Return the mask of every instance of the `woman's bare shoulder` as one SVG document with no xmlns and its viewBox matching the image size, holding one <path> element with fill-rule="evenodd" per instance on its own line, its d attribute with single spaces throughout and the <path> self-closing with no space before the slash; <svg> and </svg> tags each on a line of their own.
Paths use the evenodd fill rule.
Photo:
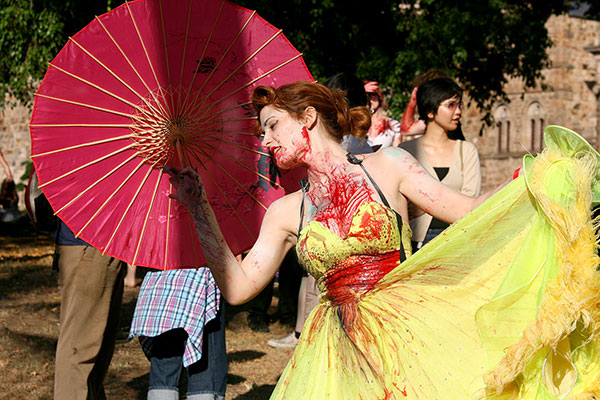
<svg viewBox="0 0 600 400">
<path fill-rule="evenodd" d="M 388 165 L 399 166 L 398 163 L 405 163 L 414 160 L 413 156 L 405 149 L 398 147 L 390 146 L 380 150 L 376 153 L 377 157 L 377 161 L 383 165 Z"/>
<path fill-rule="evenodd" d="M 373 171 L 385 171 L 384 179 L 402 180 L 406 173 L 406 172 L 419 167 L 420 166 L 414 157 L 407 151 L 398 147 L 389 146 L 391 147 L 382 148 L 372 155 L 369 159 L 367 168 Z"/>
<path fill-rule="evenodd" d="M 302 195 L 301 189 L 297 191 L 288 194 L 274 201 L 268 208 L 268 213 L 274 213 L 289 212 L 294 209 L 300 210 Z"/>
</svg>

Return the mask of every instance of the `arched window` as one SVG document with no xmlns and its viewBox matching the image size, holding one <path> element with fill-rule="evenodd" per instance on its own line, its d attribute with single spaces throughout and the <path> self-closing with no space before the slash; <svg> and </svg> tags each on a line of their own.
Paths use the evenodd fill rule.
<svg viewBox="0 0 600 400">
<path fill-rule="evenodd" d="M 505 141 L 506 147 L 506 152 L 509 153 L 511 149 L 510 148 L 510 134 L 511 122 L 512 121 L 508 120 L 506 122 L 506 137 Z"/>
<path fill-rule="evenodd" d="M 539 131 L 540 135 L 539 136 L 539 149 L 540 151 L 543 149 L 544 145 L 543 135 L 543 131 L 545 127 L 545 123 L 544 118 L 540 118 L 540 122 Z"/>
<path fill-rule="evenodd" d="M 543 140 L 544 118 L 544 114 L 543 109 L 540 103 L 536 101 L 529 105 L 527 115 L 530 122 L 530 151 L 534 153 L 542 150 L 543 146 Z"/>
<path fill-rule="evenodd" d="M 497 134 L 497 149 L 498 153 L 506 153 L 510 152 L 510 131 L 511 125 L 509 111 L 506 106 L 502 105 L 497 108 L 494 113 L 494 118 L 496 122 Z"/>
</svg>

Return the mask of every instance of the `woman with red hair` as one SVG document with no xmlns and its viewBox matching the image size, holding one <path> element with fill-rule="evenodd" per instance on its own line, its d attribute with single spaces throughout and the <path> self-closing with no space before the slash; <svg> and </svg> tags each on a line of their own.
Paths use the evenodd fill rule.
<svg viewBox="0 0 600 400">
<path fill-rule="evenodd" d="M 364 135 L 370 127 L 370 111 L 364 107 L 349 108 L 343 93 L 316 83 L 298 82 L 277 88 L 260 86 L 253 91 L 252 100 L 264 139 L 279 168 L 306 167 L 309 181 L 302 189 L 275 201 L 266 212 L 257 242 L 240 264 L 227 245 L 196 173 L 189 168 L 182 171 L 166 168 L 177 191 L 173 196 L 189 209 L 211 272 L 228 303 L 239 304 L 251 298 L 271 280 L 288 250 L 295 245 L 299 260 L 316 279 L 321 292 L 320 303 L 308 317 L 293 356 L 273 392 L 271 399 L 433 399 L 508 398 L 553 399 L 598 394 L 600 377 L 600 276 L 590 209 L 593 201 L 600 201 L 599 156 L 580 136 L 561 127 L 548 130 L 549 149 L 539 156 L 525 159 L 524 174 L 490 197 L 492 192 L 472 199 L 435 180 L 407 151 L 389 146 L 369 155 L 353 156 L 339 146 L 344 134 Z M 424 249 L 411 256 L 407 204 L 409 200 L 440 220 L 454 224 Z"/>
</svg>

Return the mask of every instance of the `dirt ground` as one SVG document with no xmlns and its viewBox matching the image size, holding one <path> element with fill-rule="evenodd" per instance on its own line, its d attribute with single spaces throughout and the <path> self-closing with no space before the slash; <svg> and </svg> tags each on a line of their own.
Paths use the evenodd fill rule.
<svg viewBox="0 0 600 400">
<path fill-rule="evenodd" d="M 54 355 L 59 326 L 60 294 L 51 267 L 53 244 L 51 236 L 41 234 L 25 222 L 15 226 L 0 226 L 0 398 L 13 399 L 52 399 L 54 368 Z M 246 326 L 246 313 L 229 311 L 226 333 L 229 369 L 226 399 L 254 400 L 268 399 L 281 373 L 292 353 L 291 349 L 272 349 L 266 343 L 267 339 L 283 337 L 289 332 L 289 328 L 276 323 L 270 325 L 271 333 L 255 333 Z M 117 346 L 105 383 L 108 399 L 145 399 L 148 382 L 149 363 L 145 357 L 137 340 L 133 340 Z M 138 285 L 134 288 L 126 288 L 123 301 L 121 326 L 128 326 L 132 316 L 144 269 L 138 268 L 137 279 Z M 183 387 L 181 397 L 185 398 Z"/>
</svg>

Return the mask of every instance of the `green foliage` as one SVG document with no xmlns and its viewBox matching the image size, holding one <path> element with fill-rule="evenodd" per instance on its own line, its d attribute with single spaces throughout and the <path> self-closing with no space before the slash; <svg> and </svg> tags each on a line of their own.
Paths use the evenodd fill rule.
<svg viewBox="0 0 600 400">
<path fill-rule="evenodd" d="M 508 77 L 522 77 L 526 85 L 533 86 L 547 63 L 546 50 L 551 44 L 544 24 L 551 15 L 566 12 L 570 6 L 567 0 L 468 0 L 406 0 L 402 1 L 372 0 L 364 2 L 341 0 L 281 0 L 274 2 L 267 0 L 241 0 L 237 3 L 252 9 L 257 9 L 259 14 L 284 31 L 293 44 L 301 51 L 316 79 L 321 80 L 338 72 L 352 73 L 365 80 L 374 80 L 387 89 L 393 114 L 399 118 L 412 88 L 412 81 L 420 74 L 431 69 L 441 70 L 458 79 L 481 110 L 488 111 L 494 100 L 507 98 L 502 88 Z"/>
<path fill-rule="evenodd" d="M 26 185 L 29 181 L 29 177 L 30 177 L 33 166 L 33 164 L 31 160 L 26 160 L 21 163 L 22 166 L 25 166 L 25 170 L 24 172 L 20 177 L 20 182 L 15 185 L 17 190 L 20 191 L 25 189 Z"/>
<path fill-rule="evenodd" d="M 30 98 L 32 93 L 32 79 L 40 78 L 40 71 L 45 71 L 47 63 L 60 48 L 54 37 L 61 34 L 64 26 L 57 14 L 46 10 L 35 11 L 33 7 L 23 7 L 28 1 L 15 1 L 0 10 L 0 53 L 1 60 L 0 77 L 0 95 L 3 99 L 9 87 L 16 98 L 26 100 Z"/>
<path fill-rule="evenodd" d="M 74 34 L 84 26 L 96 15 L 107 11 L 115 0 L 3 0 L 3 4 L 0 10 L 0 106 L 4 105 L 8 99 L 10 105 L 15 105 L 18 100 L 26 105 L 31 106 L 36 85 L 43 77 L 47 68 L 47 63 L 53 59 L 65 43 L 69 36 Z M 6 97 L 7 92 L 13 96 L 11 100 Z"/>
</svg>

